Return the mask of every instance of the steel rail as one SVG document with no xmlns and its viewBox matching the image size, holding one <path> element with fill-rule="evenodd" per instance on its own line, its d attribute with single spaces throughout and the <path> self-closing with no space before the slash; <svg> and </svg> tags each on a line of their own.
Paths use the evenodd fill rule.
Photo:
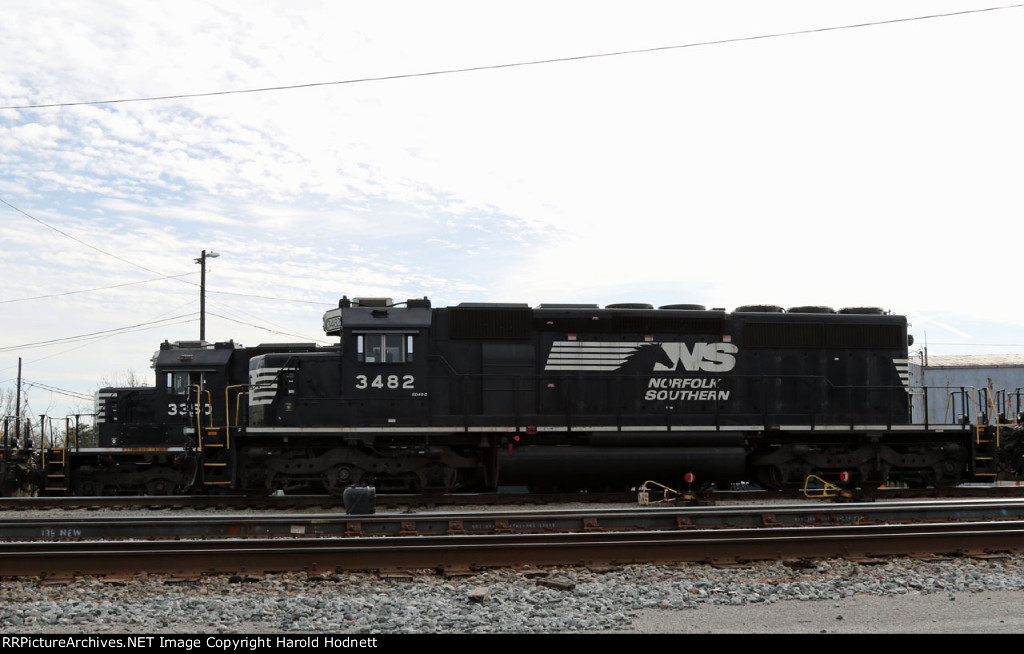
<svg viewBox="0 0 1024 654">
<path fill-rule="evenodd" d="M 278 495 L 262 496 L 228 495 L 195 495 L 169 496 L 72 496 L 0 497 L 0 510 L 12 511 L 47 509 L 140 508 L 241 509 L 245 508 L 282 509 L 298 507 L 343 507 L 343 498 L 333 495 Z M 441 495 L 383 494 L 375 496 L 379 506 L 431 506 L 517 504 L 540 505 L 558 502 L 618 503 L 635 501 L 637 494 L 624 492 L 570 493 L 459 493 Z M 930 497 L 960 498 L 1003 497 L 1024 497 L 1024 486 L 979 486 L 935 489 L 901 489 L 893 488 L 856 490 L 858 500 L 919 499 Z M 800 491 L 787 491 L 738 490 L 734 491 L 704 491 L 699 494 L 700 503 L 736 502 L 760 500 L 799 500 L 808 498 Z M 681 499 L 678 505 L 686 505 Z"/>
<path fill-rule="evenodd" d="M 276 509 L 322 507 L 334 507 L 344 511 L 343 498 L 336 495 L 275 495 L 253 496 L 224 494 L 220 495 L 89 496 L 56 496 L 0 497 L 0 510 L 13 511 L 51 509 L 148 508 L 155 509 Z M 442 495 L 376 494 L 376 503 L 382 506 L 453 506 L 512 504 L 537 505 L 558 502 L 589 502 L 593 503 L 634 502 L 637 494 L 628 492 L 580 493 L 454 493 Z M 794 494 L 770 493 L 774 497 L 792 498 Z M 765 491 L 750 491 L 765 496 Z"/>
<path fill-rule="evenodd" d="M 794 527 L 751 529 L 447 536 L 336 538 L 186 540 L 174 541 L 0 542 L 0 577 L 35 576 L 63 578 L 83 575 L 126 576 L 142 573 L 194 576 L 206 573 L 259 574 L 269 572 L 299 571 L 326 573 L 352 570 L 390 572 L 428 569 L 453 573 L 518 564 L 603 566 L 644 563 L 729 562 L 807 557 L 848 558 L 922 554 L 960 554 L 1020 552 L 1024 547 L 1024 521 L 962 522 L 921 524 Z"/>
<path fill-rule="evenodd" d="M 755 506 L 573 510 L 449 512 L 354 515 L 301 513 L 242 515 L 166 515 L 126 516 L 12 517 L 0 519 L 0 540 L 203 539 L 228 538 L 365 537 L 384 536 L 397 538 L 414 536 L 662 530 L 667 531 L 736 528 L 777 528 L 795 526 L 862 525 L 890 522 L 911 522 L 1024 520 L 1024 500 L 962 500 L 949 501 L 830 504 L 779 504 Z"/>
</svg>

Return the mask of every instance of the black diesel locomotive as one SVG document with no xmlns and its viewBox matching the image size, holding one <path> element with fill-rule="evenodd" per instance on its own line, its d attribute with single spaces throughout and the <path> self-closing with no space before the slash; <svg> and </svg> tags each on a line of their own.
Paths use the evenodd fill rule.
<svg viewBox="0 0 1024 654">
<path fill-rule="evenodd" d="M 154 358 L 155 388 L 102 388 L 98 395 L 97 443 L 45 455 L 48 492 L 88 494 L 206 492 L 215 489 L 250 492 L 341 492 L 350 485 L 372 485 L 382 491 L 442 492 L 516 485 L 581 489 L 628 488 L 653 480 L 678 488 L 689 473 L 700 483 L 752 482 L 772 489 L 802 484 L 809 475 L 858 484 L 946 485 L 996 479 L 998 427 L 982 421 L 944 425 L 912 423 L 906 318 L 874 309 L 742 307 L 732 312 L 693 305 L 578 305 L 473 304 L 434 308 L 426 297 L 395 304 L 388 299 L 343 299 L 323 317 L 326 334 L 339 337 L 338 345 L 282 344 L 244 348 L 231 343 L 165 343 Z"/>
</svg>

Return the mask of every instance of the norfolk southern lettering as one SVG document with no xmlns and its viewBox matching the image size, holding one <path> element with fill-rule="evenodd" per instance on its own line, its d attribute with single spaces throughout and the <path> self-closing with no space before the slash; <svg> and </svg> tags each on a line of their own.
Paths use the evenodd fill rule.
<svg viewBox="0 0 1024 654">
<path fill-rule="evenodd" d="M 699 343 L 690 344 L 679 342 L 661 343 L 561 341 L 553 344 L 547 361 L 546 370 L 612 371 L 620 373 L 697 372 L 725 373 L 734 369 L 739 348 L 731 342 Z M 643 400 L 672 402 L 693 401 L 728 401 L 731 391 L 721 389 L 721 378 L 660 376 L 650 378 Z"/>
<path fill-rule="evenodd" d="M 725 401 L 729 399 L 730 391 L 726 390 L 720 390 L 721 378 L 709 378 L 657 377 L 649 379 L 648 388 L 643 399 L 647 401 Z"/>
<path fill-rule="evenodd" d="M 738 347 L 732 343 L 720 342 L 718 343 L 695 343 L 691 348 L 684 343 L 665 343 L 659 344 L 670 362 L 655 361 L 654 371 L 720 372 L 730 372 L 735 366 Z M 721 378 L 691 377 L 652 377 L 648 383 L 648 388 L 644 396 L 645 401 L 683 402 L 688 401 L 728 401 L 730 394 L 730 390 L 721 390 Z"/>
</svg>

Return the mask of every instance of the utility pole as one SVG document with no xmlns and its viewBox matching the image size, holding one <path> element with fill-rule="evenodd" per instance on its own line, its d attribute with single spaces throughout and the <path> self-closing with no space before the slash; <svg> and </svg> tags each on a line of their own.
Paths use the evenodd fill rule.
<svg viewBox="0 0 1024 654">
<path fill-rule="evenodd" d="M 201 265 L 200 302 L 200 328 L 199 341 L 205 341 L 205 291 L 206 269 L 206 259 L 220 257 L 218 253 L 210 251 L 208 254 L 206 250 L 202 250 L 200 258 L 195 259 L 194 262 Z"/>
<path fill-rule="evenodd" d="M 21 388 L 22 364 L 22 358 L 20 356 L 18 362 L 18 368 L 16 393 L 15 422 L 15 443 L 19 443 L 20 428 Z"/>
</svg>

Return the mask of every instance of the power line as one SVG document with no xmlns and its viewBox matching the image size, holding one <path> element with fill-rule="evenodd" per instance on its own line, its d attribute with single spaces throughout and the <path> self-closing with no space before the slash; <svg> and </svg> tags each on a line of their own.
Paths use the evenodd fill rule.
<svg viewBox="0 0 1024 654">
<path fill-rule="evenodd" d="M 111 253 L 107 252 L 69 234 L 31 215 L 1 198 L 0 202 L 30 219 L 76 242 L 100 253 L 120 261 L 157 275 L 162 275 L 162 273 L 155 271 Z"/>
<path fill-rule="evenodd" d="M 167 276 L 145 280 L 125 283 L 104 287 L 100 287 L 39 296 L 6 300 L 0 300 L 0 304 L 11 303 L 57 297 L 76 294 L 93 292 L 113 289 L 122 287 L 179 278 L 195 274 L 194 272 L 179 275 Z"/>
<path fill-rule="evenodd" d="M 28 218 L 82 245 L 123 262 L 161 276 L 153 279 L 99 288 L 26 298 L 0 301 L 0 304 L 62 296 L 76 293 L 91 292 L 136 284 L 146 283 L 168 279 L 178 281 L 194 286 L 199 286 L 193 282 L 179 279 L 196 273 L 187 273 L 176 275 L 164 275 L 128 260 L 100 249 L 49 224 L 0 198 L 0 202 Z M 334 306 L 329 303 L 249 294 L 207 290 L 207 293 L 239 296 L 290 302 L 313 304 L 327 306 Z"/>
<path fill-rule="evenodd" d="M 213 316 L 229 321 L 244 325 L 270 333 L 307 339 L 320 342 L 327 342 L 320 339 L 282 331 L 275 330 L 239 320 L 230 318 L 226 316 L 210 313 L 207 314 Z"/>
<path fill-rule="evenodd" d="M 74 347 L 47 355 L 32 359 L 27 363 L 33 363 L 56 357 L 62 356 L 68 353 L 91 345 L 100 341 L 127 333 L 127 331 L 122 331 L 93 337 L 83 338 L 77 341 L 68 341 L 81 344 Z M 130 330 L 136 332 L 168 327 L 197 321 L 195 318 L 183 320 L 176 322 L 163 322 L 161 317 L 179 310 L 192 303 L 191 301 L 184 304 L 166 311 L 153 319 L 149 326 Z M 0 368 L 0 372 L 11 369 L 9 368 Z"/>
<path fill-rule="evenodd" d="M 24 105 L 0 106 L 0 110 L 37 109 L 168 100 L 270 92 L 329 86 L 355 84 L 457 74 L 596 59 L 658 52 L 681 49 L 719 45 L 749 41 L 779 38 L 908 22 L 951 17 L 987 12 L 1020 8 L 1024 3 L 978 9 L 869 22 L 758 35 L 656 47 L 535 60 L 421 72 L 323 82 L 234 90 L 103 100 Z"/>
<path fill-rule="evenodd" d="M 197 314 L 186 314 L 149 322 L 141 323 L 134 325 L 80 335 L 66 337 L 39 342 L 4 347 L 0 347 L 0 352 L 12 351 L 22 349 L 29 349 L 73 342 L 80 340 L 100 337 L 104 335 L 115 334 L 138 329 L 146 328 L 163 323 L 188 317 Z"/>
<path fill-rule="evenodd" d="M 68 396 L 73 398 L 91 401 L 95 399 L 93 396 L 51 386 L 40 382 L 36 382 L 25 379 L 23 379 L 23 385 L 27 387 L 36 387 L 50 392 Z"/>
<path fill-rule="evenodd" d="M 215 308 L 221 312 L 226 312 L 230 315 L 225 316 L 208 312 L 208 314 L 216 317 L 234 321 L 238 323 L 273 333 L 299 337 L 311 340 L 318 340 L 316 339 L 297 335 L 286 330 L 290 329 L 270 321 L 263 317 L 257 318 L 253 318 L 241 311 L 242 315 L 238 315 L 222 305 Z M 247 318 L 250 320 L 256 320 L 268 326 L 266 327 L 242 319 Z"/>
<path fill-rule="evenodd" d="M 326 306 L 334 306 L 334 303 L 284 298 L 267 296 L 252 294 L 239 293 L 223 291 L 216 291 L 207 289 L 206 292 L 209 294 L 232 295 L 230 296 L 248 297 L 262 299 L 282 301 L 296 303 L 302 303 Z"/>
</svg>

